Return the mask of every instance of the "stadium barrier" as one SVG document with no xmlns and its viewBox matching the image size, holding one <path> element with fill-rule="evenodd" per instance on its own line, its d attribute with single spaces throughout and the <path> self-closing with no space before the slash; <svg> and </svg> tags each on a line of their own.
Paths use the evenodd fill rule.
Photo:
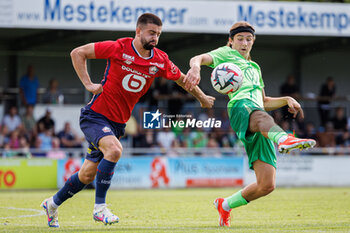
<svg viewBox="0 0 350 233">
<path fill-rule="evenodd" d="M 246 156 L 222 157 L 192 157 L 142 156 L 136 157 L 124 157 L 118 163 L 116 170 L 116 174 L 112 179 L 111 189 L 164 188 L 220 187 L 234 187 L 246 185 L 255 181 L 255 175 L 253 171 L 248 168 Z M 69 177 L 80 169 L 83 162 L 83 158 L 76 157 L 67 159 L 56 160 L 52 159 L 36 158 L 29 159 L 23 158 L 0 159 L 0 189 L 29 189 L 60 188 Z M 276 182 L 278 187 L 317 186 L 350 186 L 350 169 L 347 168 L 350 163 L 350 157 L 346 156 L 278 156 Z"/>
</svg>

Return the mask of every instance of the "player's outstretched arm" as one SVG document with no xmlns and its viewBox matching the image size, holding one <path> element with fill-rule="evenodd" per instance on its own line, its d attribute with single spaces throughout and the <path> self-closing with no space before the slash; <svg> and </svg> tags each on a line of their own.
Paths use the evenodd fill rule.
<svg viewBox="0 0 350 233">
<path fill-rule="evenodd" d="M 201 78 L 200 75 L 200 66 L 203 65 L 208 65 L 212 64 L 213 61 L 211 56 L 207 54 L 202 54 L 191 58 L 190 63 L 190 68 L 186 75 L 184 79 L 185 87 L 186 90 L 192 90 L 195 86 L 199 84 Z"/>
<path fill-rule="evenodd" d="M 264 107 L 266 111 L 272 111 L 276 109 L 280 108 L 287 105 L 288 107 L 288 111 L 293 114 L 294 119 L 298 113 L 300 113 L 302 118 L 304 118 L 304 114 L 300 104 L 293 98 L 289 96 L 281 97 L 268 97 L 266 96 L 264 90 L 263 93 Z"/>
<path fill-rule="evenodd" d="M 98 94 L 102 92 L 103 90 L 102 85 L 100 84 L 93 84 L 91 80 L 87 70 L 87 66 L 86 63 L 87 59 L 94 59 L 96 58 L 94 48 L 94 43 L 90 43 L 76 48 L 71 51 L 73 52 L 70 53 L 73 65 L 74 68 L 79 78 L 83 84 L 86 89 L 90 92 L 94 94 Z"/>
<path fill-rule="evenodd" d="M 209 96 L 205 94 L 204 93 L 198 86 L 193 87 L 193 89 L 191 90 L 186 89 L 185 86 L 184 80 L 185 76 L 182 72 L 181 75 L 179 79 L 177 80 L 176 81 L 177 84 L 183 88 L 197 99 L 200 103 L 202 108 L 210 108 L 213 106 L 215 99 L 215 97 Z"/>
</svg>

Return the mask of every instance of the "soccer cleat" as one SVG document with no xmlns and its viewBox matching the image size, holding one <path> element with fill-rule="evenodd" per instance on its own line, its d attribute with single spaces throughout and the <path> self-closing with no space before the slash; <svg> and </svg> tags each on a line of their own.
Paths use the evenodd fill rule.
<svg viewBox="0 0 350 233">
<path fill-rule="evenodd" d="M 49 203 L 52 202 L 52 197 L 51 197 L 47 199 L 46 199 L 41 203 L 41 207 L 45 209 L 44 210 L 47 216 L 48 220 L 48 226 L 50 227 L 54 227 L 58 228 L 59 227 L 58 218 L 58 210 L 51 207 Z"/>
<path fill-rule="evenodd" d="M 98 222 L 102 222 L 106 225 L 109 224 L 109 225 L 120 222 L 119 221 L 119 217 L 111 213 L 109 209 L 108 210 L 107 205 L 103 205 L 103 206 L 99 208 L 95 208 L 94 211 L 93 215 L 93 219 Z"/>
<path fill-rule="evenodd" d="M 301 139 L 297 138 L 290 134 L 289 134 L 286 140 L 278 145 L 278 149 L 279 153 L 288 153 L 292 150 L 297 149 L 304 150 L 302 149 L 312 148 L 316 145 L 316 141 L 312 139 Z"/>
<path fill-rule="evenodd" d="M 225 211 L 222 206 L 222 204 L 224 200 L 224 198 L 217 198 L 214 202 L 215 207 L 217 210 L 219 214 L 219 226 L 225 226 L 230 227 L 230 214 L 231 210 L 229 211 Z"/>
</svg>

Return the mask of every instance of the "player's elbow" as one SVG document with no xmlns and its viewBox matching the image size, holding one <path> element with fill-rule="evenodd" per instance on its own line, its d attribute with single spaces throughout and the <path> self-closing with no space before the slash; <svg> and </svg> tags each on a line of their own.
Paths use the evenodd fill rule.
<svg viewBox="0 0 350 233">
<path fill-rule="evenodd" d="M 70 57 L 73 59 L 79 55 L 79 48 L 77 48 L 73 49 L 70 53 Z"/>
</svg>

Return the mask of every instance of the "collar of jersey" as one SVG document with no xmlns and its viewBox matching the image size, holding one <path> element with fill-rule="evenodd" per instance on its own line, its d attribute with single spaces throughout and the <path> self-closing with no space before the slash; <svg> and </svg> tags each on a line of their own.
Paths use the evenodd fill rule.
<svg viewBox="0 0 350 233">
<path fill-rule="evenodd" d="M 141 56 L 139 52 L 137 50 L 134 45 L 134 40 L 132 40 L 132 47 L 136 54 L 143 59 L 147 60 L 153 58 L 154 53 L 152 48 L 151 52 L 151 55 L 149 57 L 145 57 Z"/>
</svg>

